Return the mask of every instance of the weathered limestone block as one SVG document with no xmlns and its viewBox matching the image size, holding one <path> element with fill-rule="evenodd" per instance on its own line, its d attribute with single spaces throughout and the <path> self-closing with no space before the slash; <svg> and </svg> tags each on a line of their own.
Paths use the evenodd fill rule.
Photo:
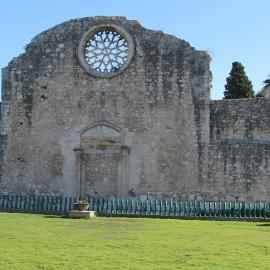
<svg viewBox="0 0 270 270">
<path fill-rule="evenodd" d="M 190 194 L 188 197 L 188 201 L 193 201 L 195 198 L 195 194 Z"/>
<path fill-rule="evenodd" d="M 236 198 L 232 196 L 228 195 L 227 195 L 225 199 L 227 202 L 235 202 L 236 200 Z"/>
<path fill-rule="evenodd" d="M 140 200 L 144 200 L 143 201 L 147 200 L 147 195 L 140 195 Z"/>
<path fill-rule="evenodd" d="M 163 195 L 157 195 L 156 198 L 156 200 L 161 201 L 163 200 Z"/>
<path fill-rule="evenodd" d="M 186 201 L 187 199 L 187 195 L 185 194 L 181 194 L 180 200 L 182 201 Z"/>
<path fill-rule="evenodd" d="M 147 198 L 149 200 L 155 200 L 156 197 L 151 195 L 148 195 Z"/>
</svg>

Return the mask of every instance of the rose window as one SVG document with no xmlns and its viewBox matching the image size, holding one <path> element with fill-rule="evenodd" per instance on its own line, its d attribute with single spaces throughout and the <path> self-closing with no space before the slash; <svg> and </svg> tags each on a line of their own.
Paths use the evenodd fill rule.
<svg viewBox="0 0 270 270">
<path fill-rule="evenodd" d="M 130 64 L 134 56 L 135 46 L 132 36 L 123 25 L 112 22 L 103 22 L 91 26 L 83 35 L 79 43 L 77 51 L 77 56 L 80 63 L 86 72 L 94 76 L 99 77 L 107 78 L 115 76 L 123 72 Z"/>
<path fill-rule="evenodd" d="M 113 30 L 106 30 L 104 31 L 100 31 L 91 36 L 89 41 L 86 45 L 85 52 L 85 57 L 88 63 L 91 67 L 97 71 L 106 73 L 109 72 L 116 71 L 126 62 L 128 54 L 128 46 L 127 42 L 123 36 Z"/>
</svg>

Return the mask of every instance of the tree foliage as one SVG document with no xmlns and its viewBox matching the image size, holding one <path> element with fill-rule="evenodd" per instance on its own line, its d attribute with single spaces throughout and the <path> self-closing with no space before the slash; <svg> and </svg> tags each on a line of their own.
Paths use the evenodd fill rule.
<svg viewBox="0 0 270 270">
<path fill-rule="evenodd" d="M 258 91 L 255 96 L 258 97 L 264 97 L 264 96 L 261 91 Z"/>
<path fill-rule="evenodd" d="M 244 72 L 244 67 L 241 63 L 237 62 L 233 62 L 231 71 L 229 74 L 230 76 L 226 78 L 227 84 L 225 85 L 224 98 L 225 99 L 229 99 L 248 98 L 253 98 L 254 94 L 253 87 L 251 82 L 246 75 L 245 70 Z"/>
<path fill-rule="evenodd" d="M 269 78 L 263 81 L 264 86 L 261 91 L 264 96 L 265 94 L 265 92 L 268 87 L 270 87 L 270 75 L 268 75 Z"/>
</svg>

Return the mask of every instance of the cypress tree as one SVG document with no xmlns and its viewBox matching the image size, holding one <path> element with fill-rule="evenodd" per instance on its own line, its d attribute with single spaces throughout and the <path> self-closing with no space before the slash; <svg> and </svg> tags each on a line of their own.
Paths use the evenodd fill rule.
<svg viewBox="0 0 270 270">
<path fill-rule="evenodd" d="M 253 98 L 254 94 L 253 87 L 251 82 L 246 75 L 245 70 L 244 72 L 244 67 L 241 63 L 237 62 L 233 62 L 231 71 L 229 74 L 230 76 L 226 78 L 227 84 L 225 85 L 224 98 L 225 99 L 229 99 L 248 98 Z"/>
</svg>

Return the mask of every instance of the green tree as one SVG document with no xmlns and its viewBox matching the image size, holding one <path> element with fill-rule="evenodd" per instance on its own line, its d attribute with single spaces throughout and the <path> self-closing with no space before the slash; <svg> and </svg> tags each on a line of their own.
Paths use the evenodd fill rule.
<svg viewBox="0 0 270 270">
<path fill-rule="evenodd" d="M 264 96 L 261 91 L 258 91 L 255 96 L 258 97 L 264 97 Z"/>
<path fill-rule="evenodd" d="M 261 92 L 264 96 L 265 94 L 265 92 L 268 87 L 270 87 L 270 75 L 268 75 L 269 78 L 263 81 L 263 84 L 265 84 L 263 88 L 262 87 Z"/>
<path fill-rule="evenodd" d="M 224 97 L 224 99 L 229 99 L 248 98 L 253 98 L 254 94 L 253 87 L 251 82 L 246 75 L 245 70 L 244 72 L 244 67 L 241 63 L 237 62 L 233 62 L 231 71 L 229 74 L 230 76 L 226 79 L 227 83 L 225 86 Z"/>
</svg>

